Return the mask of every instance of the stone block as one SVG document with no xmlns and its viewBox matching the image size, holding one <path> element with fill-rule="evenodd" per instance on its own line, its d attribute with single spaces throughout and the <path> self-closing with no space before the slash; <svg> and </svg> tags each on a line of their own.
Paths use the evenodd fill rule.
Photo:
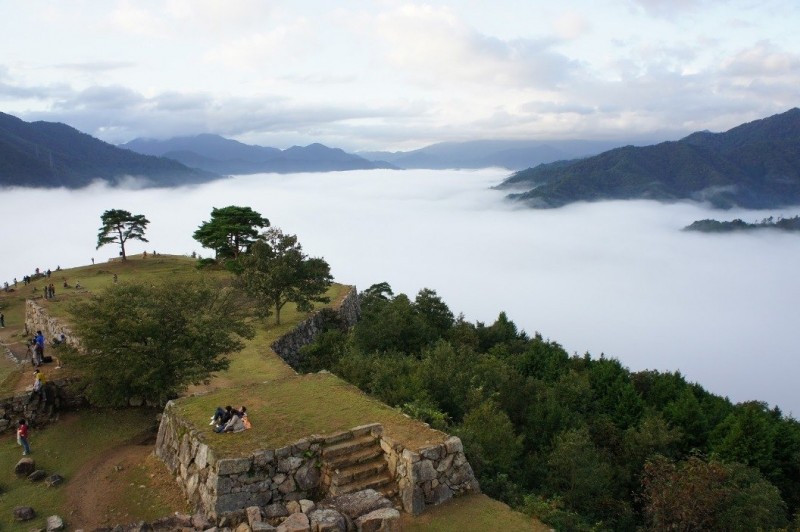
<svg viewBox="0 0 800 532">
<path fill-rule="evenodd" d="M 420 455 L 412 451 L 405 449 L 402 453 L 402 459 L 407 462 L 412 464 L 418 462 L 420 459 Z"/>
<path fill-rule="evenodd" d="M 269 463 L 273 462 L 275 454 L 273 450 L 263 450 L 255 452 L 252 456 L 254 465 L 259 468 L 265 468 Z"/>
<path fill-rule="evenodd" d="M 279 460 L 282 459 L 287 458 L 292 455 L 291 454 L 291 446 L 286 446 L 275 450 L 275 458 Z"/>
<path fill-rule="evenodd" d="M 27 476 L 36 471 L 35 462 L 32 458 L 28 457 L 22 457 L 17 463 L 14 470 L 16 475 L 21 476 Z"/>
<path fill-rule="evenodd" d="M 309 512 L 313 510 L 316 506 L 314 502 L 308 499 L 303 499 L 299 501 L 301 508 L 302 513 L 308 514 Z"/>
<path fill-rule="evenodd" d="M 310 532 L 310 523 L 308 518 L 309 517 L 302 513 L 295 513 L 291 515 L 277 527 L 277 532 Z"/>
<path fill-rule="evenodd" d="M 436 445 L 436 446 L 427 447 L 420 450 L 419 453 L 422 457 L 429 460 L 438 461 L 442 457 L 444 453 L 444 449 L 440 446 Z"/>
<path fill-rule="evenodd" d="M 463 452 L 463 445 L 460 439 L 456 436 L 452 436 L 446 440 L 444 445 L 448 454 L 458 453 Z"/>
<path fill-rule="evenodd" d="M 215 513 L 218 514 L 232 512 L 236 510 L 241 510 L 251 505 L 250 502 L 250 494 L 245 492 L 246 493 L 234 493 L 217 496 L 215 508 Z"/>
<path fill-rule="evenodd" d="M 291 456 L 286 458 L 279 460 L 277 470 L 282 473 L 294 473 L 303 464 L 304 460 L 302 458 Z"/>
<path fill-rule="evenodd" d="M 369 434 L 376 436 L 382 435 L 383 431 L 383 426 L 379 423 L 372 423 L 363 425 L 350 429 L 350 434 L 351 432 L 353 438 L 357 438 Z"/>
<path fill-rule="evenodd" d="M 413 470 L 413 478 L 415 482 L 423 482 L 432 480 L 437 477 L 437 473 L 431 461 L 427 459 L 425 459 L 418 462 L 414 463 Z"/>
<path fill-rule="evenodd" d="M 299 489 L 303 491 L 309 491 L 319 486 L 320 482 L 320 470 L 311 462 L 306 462 L 303 466 L 298 469 L 294 477 Z"/>
<path fill-rule="evenodd" d="M 209 449 L 208 445 L 202 443 L 198 443 L 197 448 L 194 459 L 194 462 L 199 469 L 205 468 L 208 464 L 208 455 Z"/>
<path fill-rule="evenodd" d="M 449 470 L 452 466 L 455 455 L 449 454 L 442 459 L 437 466 L 436 470 L 439 474 Z"/>
<path fill-rule="evenodd" d="M 308 512 L 311 530 L 322 532 L 346 532 L 347 528 L 347 524 L 343 515 L 334 509 L 330 508 L 318 508 Z"/>
<path fill-rule="evenodd" d="M 222 459 L 217 462 L 217 474 L 221 476 L 245 473 L 250 470 L 252 462 L 249 458 L 233 458 L 229 459 Z"/>
<path fill-rule="evenodd" d="M 292 451 L 294 455 L 300 455 L 310 448 L 311 443 L 308 438 L 299 440 L 292 445 L 293 448 Z"/>
<path fill-rule="evenodd" d="M 252 527 L 254 523 L 261 522 L 263 521 L 263 517 L 261 511 L 261 509 L 257 506 L 251 506 L 246 508 L 246 512 L 247 516 L 248 524 Z"/>
<path fill-rule="evenodd" d="M 296 490 L 296 484 L 293 477 L 287 476 L 285 480 L 278 486 L 278 490 L 285 495 Z"/>
<path fill-rule="evenodd" d="M 392 502 L 373 489 L 368 489 L 352 493 L 346 494 L 326 499 L 320 503 L 320 506 L 329 508 L 333 507 L 351 519 L 355 519 L 363 515 L 378 509 L 385 508 L 393 508 Z"/>
<path fill-rule="evenodd" d="M 284 517 L 290 515 L 286 508 L 284 504 L 280 503 L 275 503 L 269 505 L 264 508 L 264 516 L 269 519 Z"/>
<path fill-rule="evenodd" d="M 355 523 L 359 532 L 400 532 L 401 528 L 400 521 L 400 512 L 393 508 L 385 508 L 371 512 L 356 519 Z"/>
</svg>

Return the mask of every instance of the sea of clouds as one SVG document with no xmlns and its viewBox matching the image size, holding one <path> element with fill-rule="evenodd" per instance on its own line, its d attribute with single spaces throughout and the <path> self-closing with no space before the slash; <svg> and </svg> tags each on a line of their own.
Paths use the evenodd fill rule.
<svg viewBox="0 0 800 532">
<path fill-rule="evenodd" d="M 536 332 L 563 345 L 570 353 L 614 356 L 631 369 L 680 370 L 688 379 L 736 402 L 758 399 L 798 416 L 800 408 L 795 382 L 800 371 L 796 334 L 800 279 L 797 274 L 800 236 L 770 231 L 748 234 L 711 235 L 682 232 L 682 227 L 702 218 L 757 220 L 772 215 L 795 216 L 800 209 L 773 211 L 712 211 L 698 204 L 636 201 L 577 204 L 554 210 L 528 210 L 504 201 L 504 193 L 489 189 L 507 176 L 504 170 L 490 169 L 475 171 L 363 171 L 311 174 L 239 176 L 202 185 L 168 189 L 109 188 L 100 183 L 81 190 L 0 189 L 0 239 L 3 251 L 0 261 L 0 282 L 40 269 L 79 266 L 117 256 L 118 246 L 110 245 L 95 250 L 102 211 L 121 208 L 148 217 L 147 244 L 133 240 L 126 248 L 131 253 L 156 250 L 161 253 L 213 255 L 191 238 L 196 227 L 210 217 L 211 207 L 250 206 L 286 232 L 297 234 L 307 254 L 326 258 L 337 281 L 362 288 L 384 281 L 412 297 L 423 287 L 434 288 L 455 313 L 463 312 L 467 319 L 492 323 L 501 310 L 530 335 Z"/>
</svg>

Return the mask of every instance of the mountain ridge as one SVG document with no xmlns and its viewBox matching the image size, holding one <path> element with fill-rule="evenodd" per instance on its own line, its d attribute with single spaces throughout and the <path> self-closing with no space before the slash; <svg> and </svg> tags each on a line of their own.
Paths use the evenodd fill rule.
<svg viewBox="0 0 800 532">
<path fill-rule="evenodd" d="M 554 208 L 574 202 L 619 199 L 651 199 L 663 201 L 691 200 L 708 202 L 716 207 L 772 208 L 800 203 L 800 109 L 794 108 L 784 113 L 742 124 L 722 133 L 695 132 L 682 139 L 643 147 L 625 146 L 583 159 L 545 164 L 515 173 L 495 188 L 502 189 L 521 189 L 525 192 L 509 194 L 509 198 L 536 208 Z"/>
<path fill-rule="evenodd" d="M 235 140 L 212 134 L 175 137 L 163 140 L 138 138 L 119 146 L 138 153 L 172 158 L 188 166 L 225 174 L 282 173 L 335 171 L 384 168 L 395 169 L 394 165 L 381 161 L 371 161 L 337 148 L 331 148 L 320 143 L 313 143 L 306 146 L 293 146 L 285 150 L 272 147 L 245 144 Z"/>
<path fill-rule="evenodd" d="M 99 179 L 115 185 L 130 177 L 141 178 L 145 184 L 157 186 L 170 186 L 207 181 L 220 177 L 216 174 L 189 168 L 174 160 L 138 154 L 104 142 L 63 123 L 49 122 L 26 122 L 12 115 L 0 113 L 0 186 L 55 187 L 79 188 Z"/>
</svg>

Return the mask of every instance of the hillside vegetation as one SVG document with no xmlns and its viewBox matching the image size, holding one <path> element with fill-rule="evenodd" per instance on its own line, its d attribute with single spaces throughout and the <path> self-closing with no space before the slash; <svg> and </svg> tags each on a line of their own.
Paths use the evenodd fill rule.
<svg viewBox="0 0 800 532">
<path fill-rule="evenodd" d="M 404 294 L 395 295 L 385 283 L 368 288 L 362 298 L 362 319 L 349 334 L 331 329 L 305 350 L 304 368 L 311 372 L 325 367 L 378 398 L 461 438 L 484 492 L 538 517 L 560 530 L 730 530 L 782 529 L 790 524 L 800 508 L 800 423 L 777 408 L 758 401 L 737 404 L 707 391 L 699 384 L 688 382 L 679 372 L 629 371 L 617 359 L 569 354 L 556 342 L 522 331 L 502 312 L 493 324 L 471 323 L 456 317 L 433 290 L 424 289 L 413 300 Z"/>
<path fill-rule="evenodd" d="M 800 203 L 800 109 L 794 108 L 782 114 L 744 124 L 723 133 L 697 132 L 677 141 L 642 147 L 628 146 L 611 150 L 589 158 L 542 165 L 518 172 L 503 182 L 498 188 L 528 190 L 508 197 L 536 208 L 559 207 L 573 202 L 618 199 L 651 199 L 665 201 L 686 199 L 709 202 L 716 207 L 770 208 Z"/>
<path fill-rule="evenodd" d="M 431 429 L 328 373 L 299 375 L 267 347 L 307 317 L 290 304 L 285 308 L 281 325 L 254 318 L 257 328 L 256 336 L 231 357 L 230 368 L 215 375 L 207 384 L 191 387 L 187 396 L 176 405 L 197 428 L 207 432 L 206 439 L 222 457 L 242 455 L 258 448 L 274 448 L 315 433 L 333 432 L 372 422 L 382 422 L 385 433 L 413 449 L 442 441 L 443 433 Z M 139 465 L 115 469 L 122 461 L 114 458 L 131 452 L 133 441 L 151 436 L 157 411 L 150 409 L 87 409 L 32 433 L 33 456 L 45 469 L 63 474 L 67 480 L 62 488 L 50 489 L 18 479 L 3 482 L 4 495 L 0 499 L 0 525 L 5 530 L 28 530 L 30 525 L 10 522 L 11 509 L 23 503 L 36 506 L 40 521 L 54 512 L 63 516 L 72 527 L 78 518 L 93 518 L 96 526 L 152 519 L 177 511 L 188 510 L 175 482 L 160 461 L 141 458 Z M 20 345 L 25 339 L 21 325 L 25 298 L 35 297 L 53 315 L 69 321 L 70 302 L 83 299 L 112 285 L 115 273 L 119 282 L 179 280 L 197 278 L 230 279 L 230 273 L 222 269 L 198 270 L 194 259 L 162 255 L 145 259 L 135 258 L 54 272 L 48 282 L 59 281 L 55 299 L 45 300 L 40 297 L 46 278 L 35 279 L 31 285 L 18 284 L 16 291 L 0 294 L 8 327 L 0 330 L 0 340 L 7 345 Z M 540 523 L 486 497 L 474 497 L 468 503 L 473 516 L 482 523 L 513 522 L 515 529 L 544 530 Z M 246 404 L 254 429 L 238 435 L 212 433 L 207 421 L 216 406 Z M 466 530 L 470 528 L 448 528 L 463 522 L 463 502 L 439 508 L 420 519 L 408 518 L 412 530 Z M 9 363 L 5 370 L 5 391 L 24 389 L 31 379 L 29 366 L 17 367 Z M 11 434 L 1 436 L 0 465 L 10 472 L 20 453 Z M 93 516 L 78 512 L 72 505 L 83 498 L 97 503 Z M 327 294 L 335 306 L 350 288 L 334 284 Z M 76 374 L 69 366 L 57 370 L 46 364 L 49 378 Z M 114 493 L 101 493 L 102 489 L 113 489 Z M 60 287 L 65 278 L 70 288 Z"/>
</svg>

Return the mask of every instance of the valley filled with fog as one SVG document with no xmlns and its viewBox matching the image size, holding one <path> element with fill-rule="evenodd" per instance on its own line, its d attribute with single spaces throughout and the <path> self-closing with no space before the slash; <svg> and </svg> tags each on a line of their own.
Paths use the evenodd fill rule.
<svg viewBox="0 0 800 532">
<path fill-rule="evenodd" d="M 382 280 L 413 298 L 422 287 L 434 288 L 455 314 L 491 323 L 502 310 L 522 329 L 559 342 L 571 353 L 613 356 L 632 369 L 679 370 L 689 379 L 736 402 L 757 399 L 799 416 L 800 404 L 793 382 L 800 371 L 795 329 L 800 282 L 796 273 L 800 242 L 797 235 L 762 230 L 756 234 L 706 234 L 681 232 L 682 227 L 702 218 L 757 220 L 769 216 L 795 216 L 800 208 L 777 211 L 713 211 L 687 202 L 669 205 L 643 201 L 578 204 L 546 211 L 523 209 L 503 201 L 505 193 L 489 189 L 508 175 L 504 170 L 490 169 L 475 171 L 358 171 L 338 173 L 240 176 L 203 185 L 171 189 L 112 189 L 100 184 L 80 190 L 0 189 L 2 245 L 0 283 L 40 269 L 79 266 L 117 256 L 118 246 L 110 245 L 95 250 L 102 211 L 119 208 L 148 217 L 147 244 L 133 240 L 126 248 L 129 254 L 147 252 L 212 255 L 191 238 L 196 227 L 210 217 L 211 207 L 250 206 L 286 232 L 297 234 L 307 254 L 326 258 L 338 283 L 355 284 L 361 290 Z"/>
</svg>

